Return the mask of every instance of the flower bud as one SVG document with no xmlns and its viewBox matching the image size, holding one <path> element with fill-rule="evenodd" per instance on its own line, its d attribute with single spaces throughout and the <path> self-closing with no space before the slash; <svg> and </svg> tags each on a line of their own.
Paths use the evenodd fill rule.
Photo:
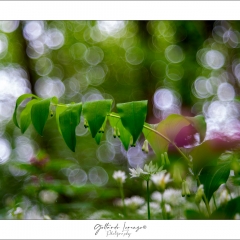
<svg viewBox="0 0 240 240">
<path fill-rule="evenodd" d="M 149 151 L 148 144 L 148 140 L 145 140 L 142 147 L 142 151 L 146 152 L 147 154 Z"/>
<path fill-rule="evenodd" d="M 184 196 L 185 198 L 186 193 L 185 184 L 185 180 L 183 180 L 182 183 L 182 194 L 181 192 L 183 198 Z"/>
<path fill-rule="evenodd" d="M 189 197 L 190 195 L 190 191 L 188 187 L 187 182 L 184 180 L 183 179 L 182 186 L 182 197 L 187 196 Z"/>
<path fill-rule="evenodd" d="M 148 153 L 149 152 L 148 141 L 149 140 L 146 140 L 144 141 L 145 145 L 145 152 Z"/>
<path fill-rule="evenodd" d="M 117 133 L 119 139 L 120 137 L 120 132 L 119 128 L 117 128 Z"/>
<path fill-rule="evenodd" d="M 201 184 L 198 188 L 198 189 L 195 196 L 195 202 L 196 204 L 200 204 L 202 198 L 204 194 L 203 184 L 202 186 Z"/>
<path fill-rule="evenodd" d="M 190 197 L 190 190 L 189 190 L 187 182 L 185 180 L 185 185 L 186 193 L 187 197 Z"/>
<path fill-rule="evenodd" d="M 104 129 L 102 125 L 99 131 L 99 133 L 104 133 Z"/>
<path fill-rule="evenodd" d="M 87 128 L 89 127 L 88 123 L 86 119 L 84 119 L 84 127 Z"/>
</svg>

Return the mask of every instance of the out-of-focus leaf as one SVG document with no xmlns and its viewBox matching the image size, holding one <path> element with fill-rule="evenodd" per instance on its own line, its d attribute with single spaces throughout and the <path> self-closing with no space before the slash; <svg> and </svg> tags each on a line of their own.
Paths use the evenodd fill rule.
<svg viewBox="0 0 240 240">
<path fill-rule="evenodd" d="M 101 100 L 89 102 L 85 102 L 83 106 L 83 114 L 87 121 L 89 125 L 90 130 L 93 138 L 94 138 L 103 124 L 105 120 L 107 115 L 110 111 L 111 110 L 112 100 L 106 99 L 108 100 Z"/>
<path fill-rule="evenodd" d="M 16 126 L 19 127 L 17 119 L 17 111 L 18 107 L 22 102 L 23 101 L 28 98 L 33 97 L 37 99 L 41 99 L 40 98 L 33 94 L 24 94 L 22 95 L 17 99 L 14 112 L 13 117 L 13 121 Z"/>
<path fill-rule="evenodd" d="M 24 133 L 27 129 L 31 123 L 31 111 L 33 104 L 34 104 L 40 100 L 32 99 L 34 100 L 29 101 L 26 106 L 23 110 L 20 115 L 20 128 L 22 133 Z"/>
<path fill-rule="evenodd" d="M 188 210 L 184 210 L 186 211 L 184 212 L 187 219 L 190 220 L 205 220 L 207 219 L 206 216 L 199 212 L 192 209 L 186 209 Z"/>
<path fill-rule="evenodd" d="M 56 121 L 59 132 L 61 133 L 61 130 L 59 122 L 59 118 L 60 114 L 66 110 L 67 109 L 67 105 L 58 105 L 56 108 Z"/>
<path fill-rule="evenodd" d="M 224 141 L 220 139 L 211 139 L 213 140 L 208 140 L 197 146 L 193 148 L 193 150 L 189 153 L 191 156 L 193 160 L 193 170 L 195 174 L 198 174 L 201 169 L 205 166 L 210 165 L 216 165 L 217 160 L 223 152 L 230 148 L 231 147 L 229 143 Z"/>
<path fill-rule="evenodd" d="M 133 143 L 135 143 L 140 135 L 142 131 L 145 119 L 146 119 L 147 111 L 147 101 L 134 101 L 136 102 L 123 103 L 117 104 L 117 108 L 119 115 L 121 118 L 122 125 L 129 131 L 133 138 Z"/>
<path fill-rule="evenodd" d="M 193 125 L 200 135 L 200 141 L 202 142 L 204 140 L 206 133 L 206 124 L 204 116 L 200 115 L 198 115 L 194 117 L 185 117 L 186 119 L 190 121 L 192 125 Z"/>
<path fill-rule="evenodd" d="M 51 101 L 51 98 L 47 99 L 45 99 L 37 102 L 34 104 L 33 105 L 31 111 L 31 117 L 33 125 L 38 133 L 42 136 L 43 134 L 43 130 L 49 115 L 49 109 Z"/>
<path fill-rule="evenodd" d="M 210 217 L 210 219 L 217 220 L 227 220 L 234 219 L 234 217 L 236 213 L 240 213 L 240 196 L 229 201 L 227 204 L 220 207 L 214 211 Z"/>
<path fill-rule="evenodd" d="M 82 109 L 82 103 L 76 103 L 78 104 L 73 104 L 68 106 L 66 110 L 59 115 L 59 122 L 62 135 L 68 147 L 74 152 L 75 152 L 76 142 L 76 137 L 75 130 L 77 126 L 80 122 L 80 117 Z"/>
<path fill-rule="evenodd" d="M 220 185 L 227 182 L 230 172 L 230 163 L 223 163 L 225 164 L 220 164 L 216 166 L 207 166 L 203 168 L 199 176 L 200 181 L 204 186 L 204 192 L 209 202 L 214 192 L 218 189 Z"/>
<path fill-rule="evenodd" d="M 115 127 L 119 129 L 120 133 L 120 139 L 126 151 L 127 151 L 130 143 L 131 134 L 124 128 L 121 121 L 120 116 L 115 113 L 111 114 L 116 116 L 118 117 L 110 116 L 112 115 L 108 116 L 108 117 L 110 124 L 113 128 Z"/>
<path fill-rule="evenodd" d="M 186 120 L 183 116 L 175 114 L 171 114 L 167 118 L 156 125 L 145 124 L 148 128 L 144 127 L 143 132 L 145 137 L 148 141 L 153 150 L 159 159 L 161 159 L 161 154 L 167 151 L 168 150 L 169 142 L 162 137 L 158 135 L 154 132 L 150 130 L 149 129 L 149 128 L 153 128 L 153 129 L 166 137 L 172 142 L 173 142 L 176 136 L 180 131 L 183 127 L 187 126 L 190 124 L 188 120 Z"/>
</svg>

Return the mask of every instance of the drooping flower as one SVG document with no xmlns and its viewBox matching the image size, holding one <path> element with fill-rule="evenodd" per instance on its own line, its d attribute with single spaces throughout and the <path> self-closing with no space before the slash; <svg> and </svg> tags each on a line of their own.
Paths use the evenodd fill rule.
<svg viewBox="0 0 240 240">
<path fill-rule="evenodd" d="M 125 172 L 124 172 L 120 170 L 118 171 L 114 171 L 113 176 L 113 177 L 119 184 L 123 184 L 125 181 L 127 177 L 126 176 Z"/>
<path fill-rule="evenodd" d="M 190 191 L 187 183 L 186 180 L 183 180 L 182 185 L 182 197 L 188 196 L 189 198 L 190 194 Z"/>
<path fill-rule="evenodd" d="M 198 188 L 198 189 L 195 196 L 195 202 L 196 204 L 200 204 L 201 201 L 204 194 L 204 189 L 202 183 Z"/>
</svg>

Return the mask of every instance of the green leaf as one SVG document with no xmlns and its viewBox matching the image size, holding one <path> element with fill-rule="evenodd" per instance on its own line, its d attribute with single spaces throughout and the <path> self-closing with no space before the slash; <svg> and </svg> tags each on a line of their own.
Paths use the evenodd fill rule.
<svg viewBox="0 0 240 240">
<path fill-rule="evenodd" d="M 206 133 L 206 124 L 204 116 L 200 115 L 198 115 L 194 117 L 185 117 L 186 119 L 190 121 L 194 128 L 197 130 L 200 135 L 200 141 L 202 142 L 204 140 Z"/>
<path fill-rule="evenodd" d="M 31 117 L 33 125 L 38 133 L 42 136 L 43 134 L 43 130 L 45 125 L 48 118 L 49 113 L 49 109 L 51 100 L 51 98 L 47 99 L 46 99 L 36 102 L 38 103 L 33 104 L 31 111 Z"/>
<path fill-rule="evenodd" d="M 227 220 L 234 219 L 236 213 L 240 213 L 240 197 L 237 197 L 231 200 L 225 205 L 221 206 L 213 212 L 211 216 L 210 215 L 210 219 L 217 220 Z"/>
<path fill-rule="evenodd" d="M 220 164 L 216 166 L 207 166 L 203 168 L 199 176 L 200 181 L 204 186 L 204 192 L 209 202 L 214 192 L 218 189 L 221 184 L 226 183 L 230 174 L 230 163 L 223 163 L 225 164 Z"/>
<path fill-rule="evenodd" d="M 211 139 L 213 140 L 208 140 L 197 146 L 193 148 L 193 149 L 189 154 L 191 155 L 193 163 L 193 170 L 195 174 L 198 174 L 201 169 L 206 166 L 212 165 L 216 165 L 216 163 L 218 159 L 223 152 L 228 149 L 229 145 L 228 143 L 220 139 Z"/>
<path fill-rule="evenodd" d="M 131 135 L 123 126 L 121 121 L 120 116 L 115 113 L 111 113 L 109 117 L 108 115 L 108 119 L 110 123 L 110 124 L 113 128 L 115 127 L 119 129 L 120 133 L 120 139 L 126 151 L 128 150 L 130 142 Z"/>
<path fill-rule="evenodd" d="M 59 115 L 59 122 L 62 135 L 68 147 L 74 152 L 75 152 L 76 142 L 76 137 L 75 130 L 77 126 L 80 122 L 80 118 L 82 109 L 82 103 L 76 103 L 78 104 L 73 104 L 68 106 L 66 110 Z"/>
<path fill-rule="evenodd" d="M 19 105 L 26 99 L 32 97 L 39 99 L 40 98 L 33 94 L 24 94 L 22 95 L 17 99 L 14 112 L 13 117 L 13 121 L 16 126 L 19 127 L 17 119 L 17 110 Z"/>
<path fill-rule="evenodd" d="M 173 142 L 175 138 L 182 128 L 189 125 L 190 124 L 188 120 L 186 120 L 183 116 L 175 114 L 172 114 L 158 124 L 152 125 L 148 124 L 144 124 L 147 126 L 143 128 L 143 133 L 145 137 L 148 141 L 153 150 L 158 158 L 159 159 L 161 159 L 161 154 L 167 151 L 170 143 L 168 142 L 170 141 Z M 153 129 L 161 134 L 166 137 L 169 141 L 168 141 L 151 130 L 152 129 Z"/>
<path fill-rule="evenodd" d="M 121 121 L 123 125 L 129 132 L 132 135 L 133 139 L 133 143 L 135 143 L 139 137 L 142 131 L 145 119 L 146 119 L 147 111 L 147 102 L 146 100 L 144 101 L 138 101 L 126 103 L 123 103 L 117 104 L 117 108 L 120 118 L 121 116 Z"/>
<path fill-rule="evenodd" d="M 97 144 L 100 144 L 101 139 L 104 133 L 100 132 L 98 132 L 95 136 L 94 138 Z M 103 126 L 103 129 L 105 129 L 106 123 L 107 118 L 106 118 L 102 126 Z"/>
<path fill-rule="evenodd" d="M 103 124 L 105 120 L 108 113 L 110 112 L 112 104 L 112 100 L 97 100 L 99 101 L 86 102 L 84 103 L 83 108 L 83 114 L 86 119 L 88 122 L 91 133 L 93 138 L 94 138 Z"/>
<path fill-rule="evenodd" d="M 31 122 L 31 111 L 33 104 L 34 104 L 40 100 L 32 99 L 34 100 L 29 101 L 26 106 L 22 111 L 20 115 L 20 127 L 22 134 L 26 131 L 29 126 Z"/>
<path fill-rule="evenodd" d="M 67 109 L 67 105 L 58 105 L 56 108 L 56 121 L 59 132 L 60 132 L 62 135 L 60 126 L 59 122 L 59 118 L 60 114 L 66 110 Z"/>
<path fill-rule="evenodd" d="M 192 209 L 188 209 L 184 211 L 185 215 L 188 220 L 207 220 L 206 216 L 205 216 L 201 213 L 198 211 Z"/>
</svg>

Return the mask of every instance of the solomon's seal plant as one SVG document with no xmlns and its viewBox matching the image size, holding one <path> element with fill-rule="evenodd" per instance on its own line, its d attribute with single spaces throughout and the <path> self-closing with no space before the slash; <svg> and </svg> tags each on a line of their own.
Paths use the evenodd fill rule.
<svg viewBox="0 0 240 240">
<path fill-rule="evenodd" d="M 62 136 L 67 146 L 74 152 L 80 150 L 75 148 L 78 140 L 76 136 L 76 128 L 80 123 L 80 118 L 84 117 L 84 127 L 89 129 L 90 134 L 99 145 L 102 138 L 105 133 L 105 129 L 108 123 L 113 129 L 113 138 L 119 138 L 126 152 L 131 147 L 135 147 L 138 140 L 144 137 L 144 142 L 142 146 L 142 151 L 146 154 L 153 151 L 155 155 L 156 163 L 151 162 L 142 168 L 129 168 L 131 177 L 139 177 L 144 179 L 147 183 L 148 217 L 150 220 L 149 193 L 149 180 L 153 181 L 157 189 L 163 194 L 167 184 L 171 181 L 169 173 L 163 172 L 164 168 L 171 172 L 174 182 L 182 183 L 182 196 L 188 196 L 196 192 L 190 192 L 187 182 L 185 180 L 188 174 L 193 176 L 199 188 L 195 200 L 198 205 L 202 198 L 206 207 L 209 217 L 214 216 L 213 209 L 210 208 L 209 202 L 217 191 L 220 185 L 227 182 L 232 168 L 237 173 L 239 169 L 238 159 L 231 160 L 219 161 L 220 156 L 226 151 L 233 151 L 234 144 L 230 145 L 228 141 L 217 139 L 205 140 L 206 128 L 206 123 L 204 117 L 200 115 L 193 117 L 187 117 L 177 114 L 170 114 L 168 117 L 156 124 L 152 124 L 146 123 L 147 111 L 147 101 L 136 101 L 116 104 L 116 112 L 112 112 L 113 106 L 113 101 L 109 99 L 85 102 L 63 104 L 58 102 L 58 98 L 54 97 L 43 99 L 33 94 L 24 94 L 17 99 L 13 116 L 13 122 L 21 131 L 23 135 L 31 123 L 39 135 L 44 136 L 44 128 L 49 118 L 55 118 L 58 131 Z M 179 146 L 177 139 L 181 138 L 181 131 L 187 127 L 191 127 L 199 137 L 199 141 L 189 148 L 184 148 L 184 146 Z M 120 188 L 122 199 L 124 199 L 122 186 L 126 178 L 122 172 L 119 171 L 114 173 L 113 177 L 118 183 Z M 177 161 L 183 163 L 186 167 L 187 171 L 176 167 L 176 163 L 168 156 L 169 148 L 174 149 L 175 153 L 178 157 Z M 19 107 L 23 102 L 28 101 L 22 111 Z M 162 202 L 164 207 L 163 197 Z"/>
</svg>

